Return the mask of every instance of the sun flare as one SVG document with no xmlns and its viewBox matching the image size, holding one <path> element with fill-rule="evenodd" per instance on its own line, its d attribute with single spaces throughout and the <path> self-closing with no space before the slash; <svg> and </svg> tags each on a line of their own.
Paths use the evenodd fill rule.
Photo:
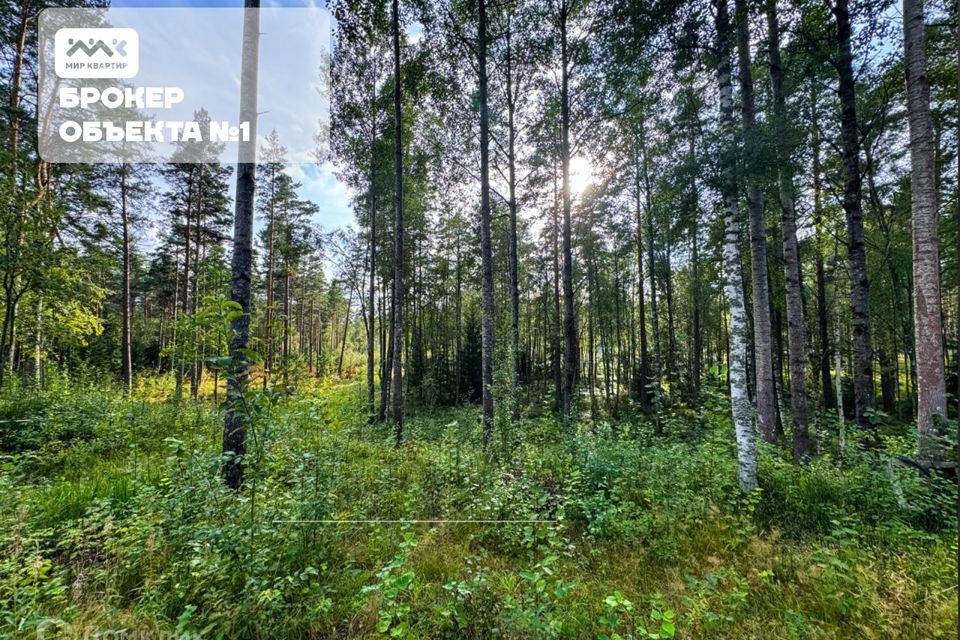
<svg viewBox="0 0 960 640">
<path fill-rule="evenodd" d="M 572 196 L 579 196 L 593 183 L 594 179 L 591 162 L 586 158 L 581 156 L 575 156 L 570 159 L 569 172 L 570 188 Z"/>
</svg>

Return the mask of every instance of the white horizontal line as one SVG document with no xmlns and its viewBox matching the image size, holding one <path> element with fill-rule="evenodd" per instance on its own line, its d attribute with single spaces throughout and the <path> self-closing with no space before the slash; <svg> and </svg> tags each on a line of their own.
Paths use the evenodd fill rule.
<svg viewBox="0 0 960 640">
<path fill-rule="evenodd" d="M 337 520 L 273 520 L 272 524 L 378 524 L 385 523 L 408 524 L 499 524 L 522 523 L 556 523 L 560 520 L 508 520 L 460 519 L 456 520 L 440 519 L 397 519 L 393 520 L 367 519 L 339 519 Z"/>
</svg>

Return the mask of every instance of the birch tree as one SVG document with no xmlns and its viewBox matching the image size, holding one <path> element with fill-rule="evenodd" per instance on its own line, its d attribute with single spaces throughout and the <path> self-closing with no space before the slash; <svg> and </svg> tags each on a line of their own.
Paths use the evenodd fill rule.
<svg viewBox="0 0 960 640">
<path fill-rule="evenodd" d="M 720 115 L 722 194 L 725 212 L 722 254 L 724 263 L 725 289 L 730 319 L 730 357 L 729 367 L 731 408 L 738 452 L 738 481 L 742 491 L 750 492 L 757 488 L 757 469 L 755 439 L 752 421 L 752 410 L 747 390 L 747 336 L 746 311 L 740 281 L 740 231 L 741 221 L 736 182 L 736 153 L 734 133 L 731 67 L 731 31 L 726 0 L 714 0 L 714 21 L 716 33 L 715 53 Z"/>
</svg>

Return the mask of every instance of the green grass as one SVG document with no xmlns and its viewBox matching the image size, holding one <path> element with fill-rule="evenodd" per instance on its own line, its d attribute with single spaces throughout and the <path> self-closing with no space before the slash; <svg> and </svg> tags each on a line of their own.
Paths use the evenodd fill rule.
<svg viewBox="0 0 960 640">
<path fill-rule="evenodd" d="M 887 468 L 874 453 L 853 453 L 842 467 L 829 453 L 836 444 L 827 436 L 823 454 L 802 470 L 762 447 L 759 494 L 741 497 L 736 489 L 734 444 L 723 399 L 711 395 L 702 426 L 681 406 L 666 416 L 662 437 L 639 415 L 593 425 L 586 419 L 575 438 L 567 437 L 551 415 L 531 410 L 516 438 L 500 423 L 490 450 L 480 449 L 476 408 L 412 409 L 404 448 L 394 449 L 389 426 L 365 423 L 362 386 L 354 383 L 305 390 L 295 397 L 256 397 L 247 489 L 236 495 L 225 489 L 217 476 L 221 413 L 209 403 L 159 401 L 161 382 L 153 380 L 128 400 L 107 386 L 56 381 L 44 392 L 21 389 L 0 395 L 0 414 L 9 420 L 43 418 L 21 432 L 12 421 L 1 425 L 0 493 L 0 637 L 79 637 L 109 630 L 202 637 L 600 638 L 604 637 L 751 638 L 948 638 L 957 636 L 957 543 L 955 487 L 914 477 L 905 467 L 894 470 L 906 503 L 897 500 Z M 284 520 L 543 520 L 539 523 L 425 523 L 317 524 Z M 907 447 L 908 437 L 890 435 L 890 447 Z"/>
</svg>

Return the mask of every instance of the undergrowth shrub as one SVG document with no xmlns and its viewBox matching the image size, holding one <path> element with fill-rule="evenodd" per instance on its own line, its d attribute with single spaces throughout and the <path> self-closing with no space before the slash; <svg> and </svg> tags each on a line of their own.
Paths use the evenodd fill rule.
<svg viewBox="0 0 960 640">
<path fill-rule="evenodd" d="M 362 384 L 343 385 L 259 396 L 244 490 L 234 494 L 219 476 L 222 412 L 208 403 L 160 402 L 146 393 L 123 399 L 108 385 L 52 389 L 0 394 L 1 415 L 44 417 L 42 434 L 2 432 L 18 442 L 0 454 L 0 637 L 34 637 L 39 625 L 73 624 L 74 630 L 136 628 L 214 638 L 359 637 L 539 638 L 544 637 L 696 638 L 843 637 L 845 629 L 895 629 L 918 638 L 956 635 L 956 545 L 955 486 L 922 477 L 901 465 L 888 467 L 877 452 L 859 450 L 853 434 L 846 461 L 827 453 L 800 468 L 761 444 L 759 492 L 741 497 L 736 482 L 736 456 L 727 406 L 707 389 L 701 415 L 676 405 L 664 416 L 664 436 L 654 436 L 652 423 L 624 405 L 620 419 L 584 425 L 572 435 L 548 412 L 524 420 L 517 441 L 481 448 L 477 408 L 413 409 L 402 449 L 394 448 L 390 425 L 368 422 Z M 890 436 L 890 452 L 907 450 L 902 436 Z M 497 520 L 493 523 L 437 523 L 444 520 Z"/>
</svg>

